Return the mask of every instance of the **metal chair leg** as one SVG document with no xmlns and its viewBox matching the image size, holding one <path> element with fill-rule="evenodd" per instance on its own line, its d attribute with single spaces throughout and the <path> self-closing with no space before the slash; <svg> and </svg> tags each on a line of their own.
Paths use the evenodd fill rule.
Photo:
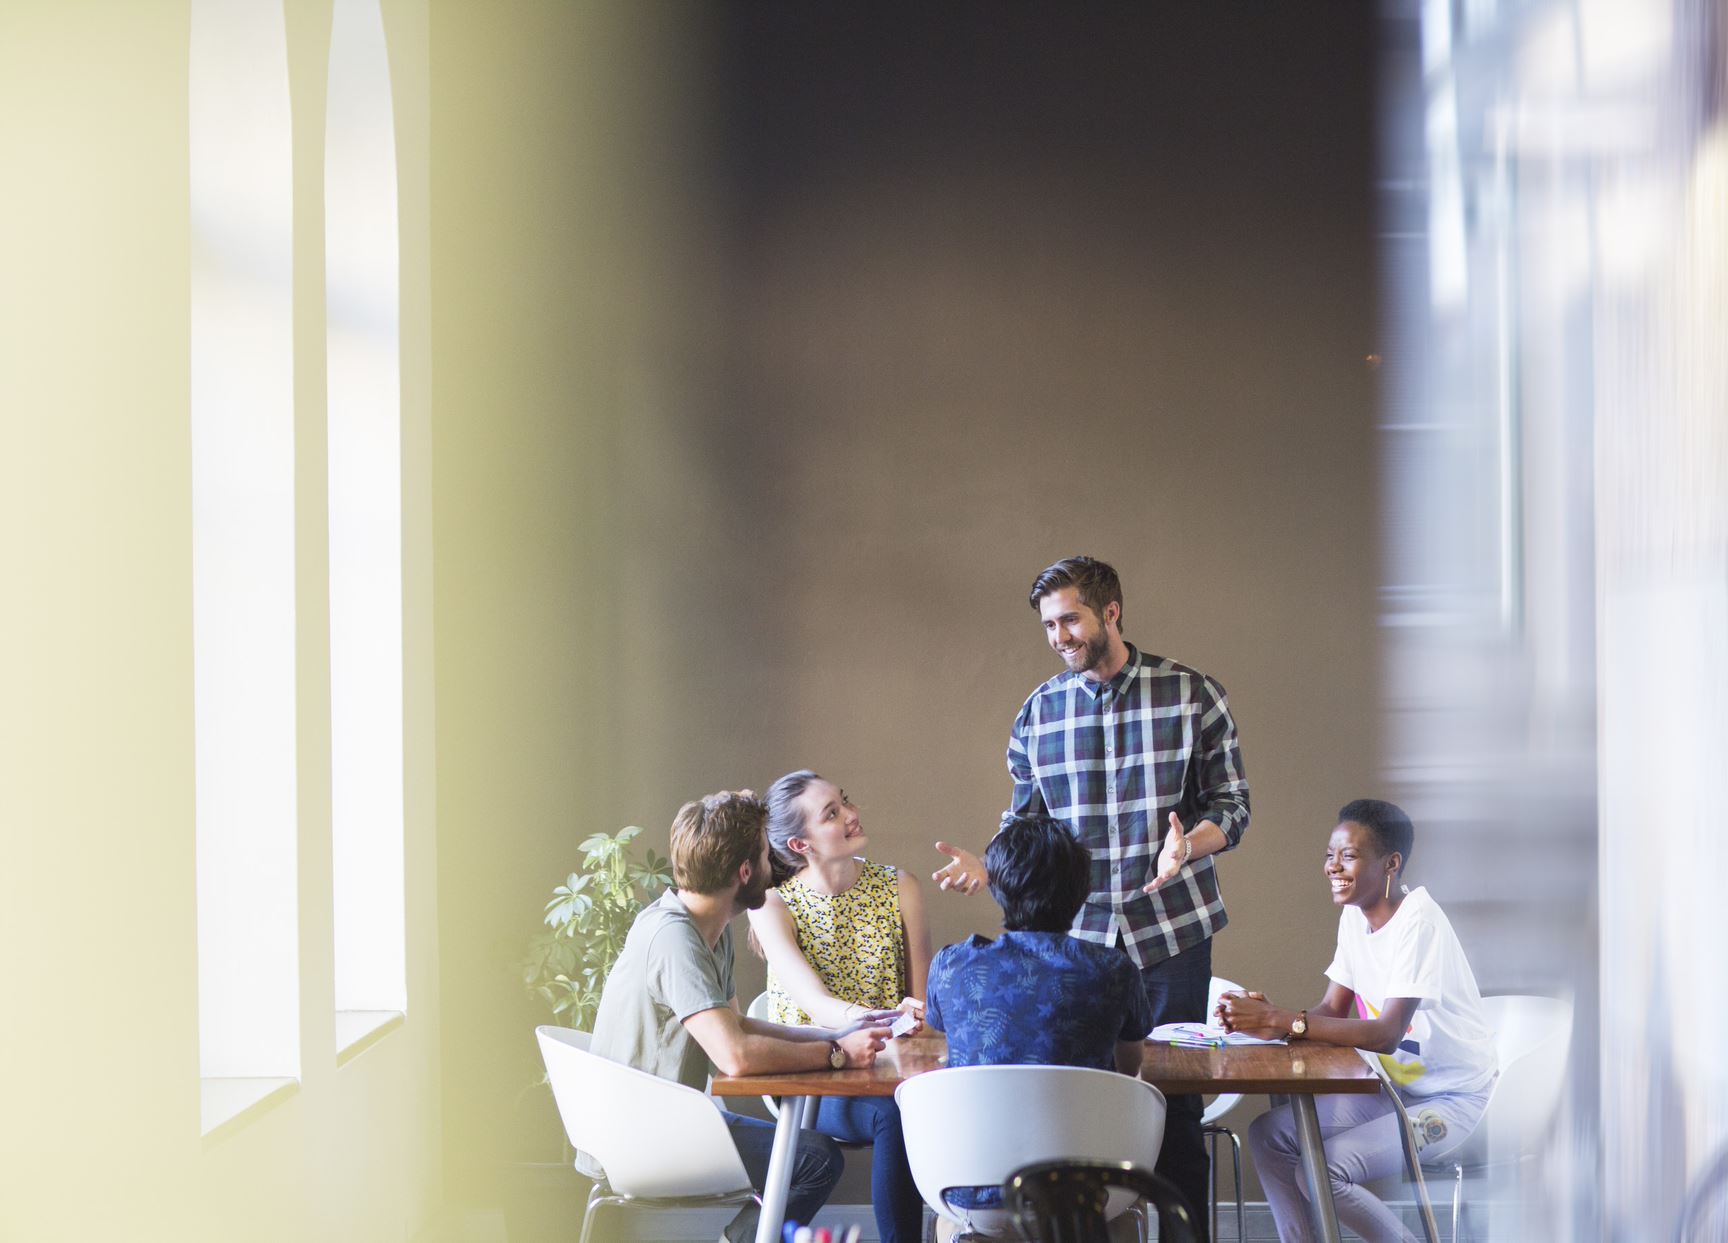
<svg viewBox="0 0 1728 1243">
<path fill-rule="evenodd" d="M 1401 1124 L 1400 1129 L 1407 1169 L 1416 1190 L 1418 1208 L 1428 1243 L 1440 1243 L 1438 1231 L 1421 1166 L 1413 1128 L 1406 1109 L 1393 1084 L 1383 1069 L 1379 1069 L 1382 1087 L 1393 1105 Z"/>
<path fill-rule="evenodd" d="M 1210 1226 L 1210 1239 L 1216 1243 L 1218 1238 L 1218 1207 L 1216 1182 L 1217 1176 L 1217 1165 L 1216 1148 L 1218 1136 L 1218 1128 L 1206 1127 L 1209 1165 L 1208 1206 Z"/>
<path fill-rule="evenodd" d="M 1241 1144 L 1238 1136 L 1231 1130 L 1226 1130 L 1232 1149 L 1235 1202 L 1235 1211 L 1237 1227 L 1236 1243 L 1245 1243 L 1245 1226 L 1243 1194 Z M 1216 1234 L 1212 1236 L 1216 1243 Z"/>
<path fill-rule="evenodd" d="M 597 1202 L 603 1197 L 602 1184 L 597 1181 L 591 1188 L 584 1211 L 579 1243 L 589 1243 L 593 1236 L 593 1230 L 597 1209 Z"/>
<path fill-rule="evenodd" d="M 1464 1170 L 1462 1162 L 1454 1162 L 1454 1185 L 1452 1211 L 1452 1243 L 1459 1243 L 1460 1235 L 1462 1193 Z"/>
<path fill-rule="evenodd" d="M 1216 1147 L 1219 1136 L 1227 1138 L 1231 1146 L 1236 1222 L 1238 1243 L 1245 1238 L 1245 1213 L 1243 1201 L 1241 1141 L 1230 1128 L 1214 1124 L 1204 1127 L 1209 1151 L 1209 1179 L 1208 1202 L 1211 1236 L 1215 1243 L 1218 1238 L 1217 1164 Z"/>
</svg>

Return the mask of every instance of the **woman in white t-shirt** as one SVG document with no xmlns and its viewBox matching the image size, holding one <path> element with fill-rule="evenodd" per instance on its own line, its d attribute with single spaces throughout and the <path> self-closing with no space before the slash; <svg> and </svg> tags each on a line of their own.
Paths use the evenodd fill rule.
<svg viewBox="0 0 1728 1243">
<path fill-rule="evenodd" d="M 1493 1041 L 1474 976 L 1446 915 L 1422 887 L 1410 892 L 1399 883 L 1413 846 L 1413 827 L 1402 809 L 1381 800 L 1356 800 L 1342 808 L 1327 847 L 1325 872 L 1335 904 L 1341 907 L 1337 943 L 1323 1000 L 1303 1012 L 1279 1008 L 1257 992 L 1225 994 L 1217 1016 L 1228 1029 L 1265 1038 L 1288 1038 L 1357 1048 L 1377 1056 L 1411 1115 L 1424 1160 L 1441 1158 L 1466 1140 L 1482 1116 L 1497 1072 Z M 1403 1157 L 1397 1113 L 1386 1096 L 1317 1096 L 1316 1101 L 1338 1219 L 1366 1240 L 1414 1240 L 1398 1217 L 1363 1184 L 1401 1172 Z M 1266 1113 L 1250 1126 L 1250 1146 L 1283 1243 L 1310 1238 L 1294 1118 L 1288 1104 Z"/>
</svg>

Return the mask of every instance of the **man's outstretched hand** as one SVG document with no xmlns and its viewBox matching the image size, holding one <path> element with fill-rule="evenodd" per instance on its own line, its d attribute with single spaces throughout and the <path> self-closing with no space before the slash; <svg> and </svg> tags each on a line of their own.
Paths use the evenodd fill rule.
<svg viewBox="0 0 1728 1243">
<path fill-rule="evenodd" d="M 1173 812 L 1169 814 L 1169 830 L 1157 860 L 1158 871 L 1143 888 L 1143 892 L 1150 894 L 1177 876 L 1192 854 L 1192 844 L 1187 840 L 1185 831 L 1177 814 Z"/>
<path fill-rule="evenodd" d="M 936 850 L 950 858 L 950 862 L 931 875 L 941 890 L 973 894 L 986 885 L 987 875 L 984 865 L 977 856 L 963 849 L 939 840 L 935 845 Z"/>
</svg>

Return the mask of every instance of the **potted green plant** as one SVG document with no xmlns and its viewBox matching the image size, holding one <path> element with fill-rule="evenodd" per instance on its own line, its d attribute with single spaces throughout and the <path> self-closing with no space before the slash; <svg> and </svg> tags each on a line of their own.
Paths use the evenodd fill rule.
<svg viewBox="0 0 1728 1243">
<path fill-rule="evenodd" d="M 638 913 L 672 882 L 669 861 L 647 848 L 639 859 L 632 844 L 643 830 L 631 825 L 613 834 L 595 833 L 580 844 L 581 864 L 555 887 L 541 914 L 543 928 L 532 940 L 521 965 L 521 979 L 527 993 L 555 1023 L 592 1031 L 604 985 Z M 510 1243 L 537 1243 L 541 1240 L 567 1239 L 580 1218 L 588 1184 L 572 1168 L 573 1155 L 564 1139 L 542 1077 L 518 1104 L 533 1103 L 526 1111 L 518 1108 L 520 1128 L 529 1151 L 562 1158 L 510 1162 L 507 1174 L 506 1227 Z"/>
<path fill-rule="evenodd" d="M 631 926 L 643 906 L 672 883 L 669 861 L 647 849 L 644 861 L 636 861 L 630 846 L 643 830 L 631 825 L 612 835 L 596 833 L 581 843 L 582 865 L 555 888 L 542 916 L 546 929 L 535 938 L 524 966 L 524 983 L 530 995 L 545 1004 L 558 1024 L 591 1031 L 605 980 L 618 957 Z"/>
</svg>

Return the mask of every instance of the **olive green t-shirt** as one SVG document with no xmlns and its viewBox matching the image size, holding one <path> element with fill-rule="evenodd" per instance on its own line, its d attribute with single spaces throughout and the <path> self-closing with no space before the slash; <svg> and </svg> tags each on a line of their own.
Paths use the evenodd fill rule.
<svg viewBox="0 0 1728 1243">
<path fill-rule="evenodd" d="M 591 1049 L 596 1054 L 704 1092 L 713 1067 L 706 1053 L 684 1026 L 684 1020 L 697 1013 L 729 1004 L 734 995 L 732 930 L 729 924 L 711 950 L 675 890 L 669 889 L 639 914 L 606 981 L 596 1019 Z M 585 1153 L 580 1163 L 590 1175 L 599 1171 Z"/>
<path fill-rule="evenodd" d="M 728 1004 L 734 995 L 732 930 L 729 925 L 711 950 L 675 890 L 670 889 L 638 915 L 606 983 L 596 1019 L 592 1048 L 596 1054 L 703 1091 L 713 1067 L 704 1050 L 684 1027 L 684 1020 L 699 1012 Z"/>
</svg>

